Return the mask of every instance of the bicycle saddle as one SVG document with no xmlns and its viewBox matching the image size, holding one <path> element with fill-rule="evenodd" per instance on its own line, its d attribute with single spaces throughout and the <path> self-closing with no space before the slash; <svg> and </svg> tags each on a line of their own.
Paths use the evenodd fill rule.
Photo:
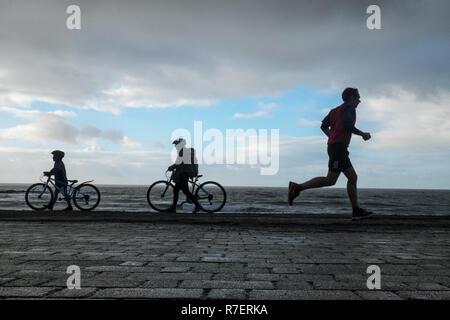
<svg viewBox="0 0 450 320">
<path fill-rule="evenodd" d="M 68 180 L 68 182 L 75 183 L 79 182 L 77 181 L 79 180 Z"/>
<path fill-rule="evenodd" d="M 197 175 L 197 178 L 200 178 L 204 175 Z"/>
</svg>

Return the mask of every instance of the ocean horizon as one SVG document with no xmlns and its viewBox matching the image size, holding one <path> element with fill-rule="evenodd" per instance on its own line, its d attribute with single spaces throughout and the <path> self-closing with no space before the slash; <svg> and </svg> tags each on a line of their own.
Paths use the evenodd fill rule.
<svg viewBox="0 0 450 320">
<path fill-rule="evenodd" d="M 335 187 L 309 190 L 302 192 L 291 207 L 287 205 L 287 187 L 260 187 L 224 186 L 227 193 L 227 201 L 220 213 L 256 213 L 287 214 L 351 214 L 351 209 L 345 188 Z M 430 189 L 404 189 L 382 188 L 359 188 L 358 195 L 361 206 L 381 215 L 432 215 L 441 216 L 450 214 L 450 190 Z M 101 193 L 101 202 L 95 211 L 111 211 L 144 212 L 154 211 L 147 202 L 146 195 L 149 185 L 128 185 L 96 184 Z M 25 192 L 31 184 L 19 183 L 0 183 L 0 210 L 31 210 L 25 202 Z M 194 207 L 189 204 L 185 204 L 177 210 L 189 212 Z M 55 209 L 61 209 L 65 207 L 65 201 L 60 201 L 56 204 Z M 180 193 L 180 202 L 186 198 Z"/>
</svg>

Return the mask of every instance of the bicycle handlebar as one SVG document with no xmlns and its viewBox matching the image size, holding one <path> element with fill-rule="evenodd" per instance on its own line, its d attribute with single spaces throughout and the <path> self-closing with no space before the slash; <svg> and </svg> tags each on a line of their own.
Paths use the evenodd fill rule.
<svg viewBox="0 0 450 320">
<path fill-rule="evenodd" d="M 166 177 L 169 181 L 172 180 L 173 171 L 167 170 L 166 169 L 165 174 Z M 169 179 L 168 172 L 172 172 L 170 177 Z"/>
<path fill-rule="evenodd" d="M 50 176 L 45 175 L 44 172 L 39 176 L 39 180 L 44 183 L 45 182 L 47 182 L 50 178 Z"/>
</svg>

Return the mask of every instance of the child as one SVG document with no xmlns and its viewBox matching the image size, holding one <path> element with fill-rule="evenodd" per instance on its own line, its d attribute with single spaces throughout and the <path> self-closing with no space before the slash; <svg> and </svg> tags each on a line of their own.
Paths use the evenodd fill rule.
<svg viewBox="0 0 450 320">
<path fill-rule="evenodd" d="M 56 150 L 50 153 L 54 155 L 53 156 L 54 166 L 52 170 L 48 172 L 44 172 L 44 175 L 48 176 L 55 175 L 55 185 L 59 188 L 63 190 L 65 199 L 68 205 L 63 211 L 72 211 L 73 209 L 70 202 L 70 198 L 66 194 L 66 189 L 68 181 L 67 179 L 65 167 L 64 163 L 61 161 L 64 156 L 64 151 Z M 53 211 L 53 207 L 58 198 L 59 191 L 57 188 L 55 191 L 55 196 L 53 202 L 49 205 L 48 209 Z"/>
</svg>

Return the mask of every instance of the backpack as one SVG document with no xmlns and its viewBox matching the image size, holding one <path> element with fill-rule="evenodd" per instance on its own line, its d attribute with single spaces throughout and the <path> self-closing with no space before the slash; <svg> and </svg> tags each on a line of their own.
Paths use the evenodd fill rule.
<svg viewBox="0 0 450 320">
<path fill-rule="evenodd" d="M 189 177 L 192 178 L 196 177 L 198 174 L 198 166 L 197 159 L 195 155 L 195 149 L 193 148 L 184 148 L 180 151 L 180 155 L 183 159 L 183 171 L 186 172 Z"/>
</svg>

